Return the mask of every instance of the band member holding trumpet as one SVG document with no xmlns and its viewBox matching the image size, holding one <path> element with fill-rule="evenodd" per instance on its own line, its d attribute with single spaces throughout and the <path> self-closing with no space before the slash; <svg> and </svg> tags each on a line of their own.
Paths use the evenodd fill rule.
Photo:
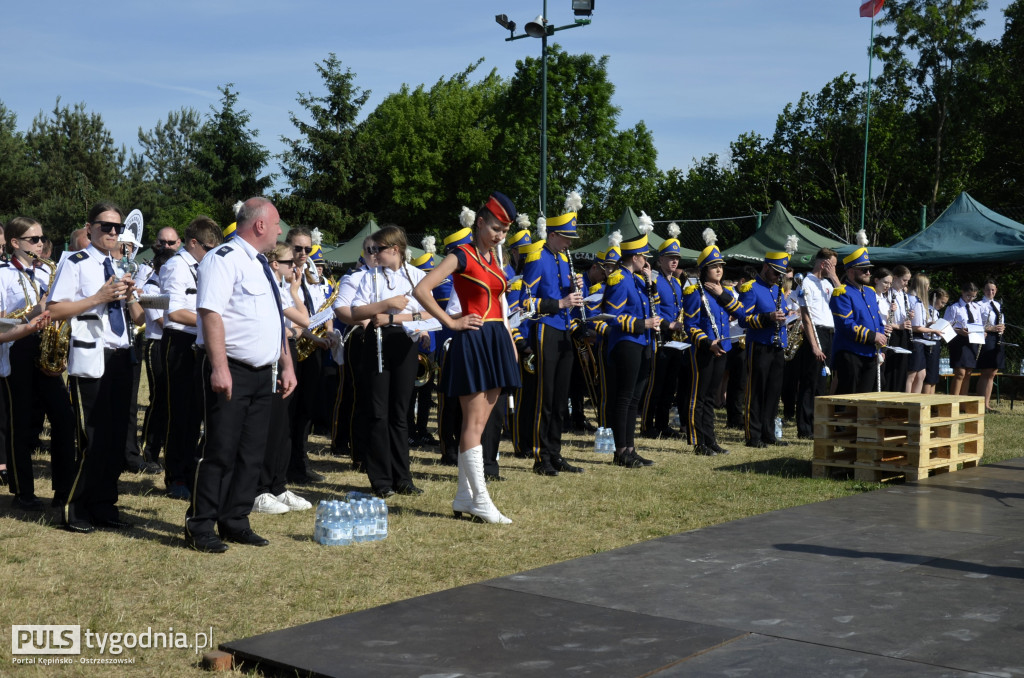
<svg viewBox="0 0 1024 678">
<path fill-rule="evenodd" d="M 37 402 L 50 420 L 51 428 L 50 455 L 54 506 L 63 506 L 70 492 L 75 468 L 74 414 L 62 374 L 45 371 L 40 367 L 42 334 L 22 327 L 3 335 L 4 347 L 9 347 L 10 372 L 6 381 L 10 390 L 9 411 L 11 419 L 7 437 L 8 449 L 0 451 L 10 459 L 10 489 L 15 496 L 11 506 L 25 510 L 42 511 L 43 503 L 35 496 L 31 454 L 36 446 L 36 432 L 31 424 Z M 7 316 L 20 316 L 24 323 L 47 320 L 41 316 L 52 277 L 52 262 L 43 263 L 40 257 L 46 238 L 39 222 L 25 217 L 16 217 L 7 224 L 6 234 L 11 261 L 0 269 L 0 293 L 4 298 L 3 310 Z"/>
<path fill-rule="evenodd" d="M 71 532 L 91 533 L 96 526 L 120 529 L 132 527 L 119 516 L 117 505 L 118 493 L 117 481 L 122 469 L 127 432 L 127 415 L 132 374 L 131 361 L 132 340 L 125 303 L 135 305 L 133 280 L 130 275 L 116 276 L 111 254 L 118 245 L 118 236 L 124 228 L 123 216 L 119 208 L 111 203 L 98 203 L 90 211 L 86 221 L 91 245 L 60 262 L 46 307 L 54 321 L 71 320 L 71 331 L 68 373 L 73 409 L 78 415 L 78 464 L 70 493 L 63 507 L 63 523 Z"/>
<path fill-rule="evenodd" d="M 875 291 L 870 285 L 872 273 L 868 250 L 863 246 L 843 259 L 846 283 L 835 287 L 829 303 L 835 324 L 832 365 L 836 384 L 836 393 L 862 393 L 874 390 L 877 371 L 877 353 L 887 345 L 886 325 L 879 309 Z"/>
<path fill-rule="evenodd" d="M 775 438 L 773 420 L 777 415 L 781 391 L 784 351 L 788 341 L 785 321 L 787 310 L 784 294 L 779 283 L 789 264 L 790 254 L 796 250 L 796 243 L 791 241 L 784 252 L 766 252 L 759 276 L 738 287 L 739 300 L 743 307 L 743 323 L 748 329 L 746 336 L 747 372 L 745 427 L 746 446 L 759 448 L 786 443 Z"/>
<path fill-rule="evenodd" d="M 583 306 L 582 282 L 574 274 L 567 252 L 574 239 L 579 238 L 576 231 L 577 211 L 581 202 L 577 194 L 570 194 L 566 202 L 566 213 L 542 223 L 538 220 L 538 239 L 546 241 L 540 250 L 529 255 L 525 258 L 523 277 L 531 296 L 536 300 L 538 316 L 535 343 L 537 388 L 533 422 L 536 448 L 533 472 L 543 476 L 556 476 L 561 472 L 582 473 L 583 469 L 570 464 L 561 455 L 562 409 L 567 401 L 575 350 L 570 334 L 572 327 L 570 308 Z"/>
<path fill-rule="evenodd" d="M 507 321 L 505 296 L 507 283 L 497 252 L 517 214 L 510 198 L 495 191 L 477 212 L 471 243 L 460 246 L 427 275 L 414 291 L 415 298 L 447 328 L 455 332 L 442 379 L 449 396 L 458 397 L 462 412 L 462 425 L 460 441 L 458 489 L 452 507 L 456 516 L 467 513 L 488 523 L 512 523 L 494 505 L 489 495 L 484 475 L 482 437 L 500 394 L 510 392 L 520 386 L 516 354 Z M 456 318 L 442 310 L 432 295 L 432 288 L 453 274 L 454 292 L 460 300 L 463 313 Z"/>
<path fill-rule="evenodd" d="M 689 442 L 694 445 L 694 454 L 709 456 L 729 453 L 718 445 L 714 429 L 715 417 L 714 407 L 715 389 L 721 382 L 724 374 L 727 353 L 731 348 L 729 321 L 730 315 L 741 317 L 743 309 L 737 298 L 729 291 L 723 288 L 724 260 L 716 245 L 713 231 L 706 229 L 703 236 L 708 245 L 698 256 L 699 275 L 697 284 L 689 286 L 683 291 L 683 302 L 685 330 L 691 345 L 685 356 L 689 364 L 690 382 L 689 410 L 686 415 Z"/>
<path fill-rule="evenodd" d="M 372 329 L 369 359 L 356 366 L 357 379 L 362 379 L 368 384 L 367 419 L 361 425 L 368 427 L 370 443 L 366 459 L 367 474 L 373 493 L 385 498 L 397 493 L 407 495 L 423 494 L 413 482 L 409 462 L 408 414 L 417 367 L 417 350 L 414 342 L 423 339 L 420 335 L 411 338 L 402 325 L 428 317 L 421 302 L 412 297 L 412 291 L 425 274 L 406 262 L 407 241 L 404 230 L 395 225 L 388 225 L 371 235 L 374 245 L 370 250 L 376 255 L 378 266 L 362 278 L 352 304 L 352 317 L 354 321 L 370 320 Z"/>
<path fill-rule="evenodd" d="M 613 464 L 629 468 L 639 468 L 654 463 L 637 454 L 635 448 L 635 432 L 640 401 L 646 389 L 654 356 L 655 333 L 662 320 L 657 314 L 656 292 L 652 293 L 649 288 L 648 239 L 644 233 L 640 238 L 621 244 L 620 268 L 608 276 L 603 305 L 603 312 L 616 316 L 608 321 L 608 332 L 606 340 L 605 373 L 608 402 L 607 407 L 608 420 L 615 442 Z"/>
</svg>

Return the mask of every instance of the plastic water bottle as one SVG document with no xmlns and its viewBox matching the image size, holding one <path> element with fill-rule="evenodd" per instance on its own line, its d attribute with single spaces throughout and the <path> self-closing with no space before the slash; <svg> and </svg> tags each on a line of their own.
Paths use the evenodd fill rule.
<svg viewBox="0 0 1024 678">
<path fill-rule="evenodd" d="M 349 504 L 344 502 L 338 502 L 338 510 L 337 514 L 338 520 L 338 545 L 348 545 L 352 543 L 353 539 L 353 515 Z"/>
<path fill-rule="evenodd" d="M 602 427 L 600 431 L 600 442 L 598 451 L 602 453 L 612 453 L 614 446 L 613 433 L 610 427 Z"/>
<path fill-rule="evenodd" d="M 318 543 L 323 545 L 326 544 L 326 533 L 325 535 L 327 515 L 329 508 L 329 501 L 322 500 L 317 503 L 314 527 L 314 540 Z"/>
<path fill-rule="evenodd" d="M 602 453 L 603 449 L 604 427 L 599 426 L 596 431 L 595 436 L 594 443 L 594 447 L 593 451 L 596 453 Z"/>
<path fill-rule="evenodd" d="M 776 417 L 774 424 L 774 432 L 776 440 L 781 440 L 783 435 L 783 425 L 781 417 Z"/>
<path fill-rule="evenodd" d="M 376 508 L 376 534 L 378 540 L 386 539 L 388 532 L 388 509 L 387 505 L 383 499 L 379 498 L 375 500 Z"/>
<path fill-rule="evenodd" d="M 367 539 L 367 510 L 363 499 L 352 503 L 353 523 L 353 541 L 358 542 L 365 542 Z"/>
</svg>

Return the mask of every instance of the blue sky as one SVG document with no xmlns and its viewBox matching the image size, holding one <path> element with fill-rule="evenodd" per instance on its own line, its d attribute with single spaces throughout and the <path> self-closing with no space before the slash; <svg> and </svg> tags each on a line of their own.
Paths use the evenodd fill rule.
<svg viewBox="0 0 1024 678">
<path fill-rule="evenodd" d="M 373 91 L 363 115 L 403 84 L 430 83 L 459 71 L 483 56 L 482 73 L 494 68 L 505 78 L 514 72 L 516 59 L 540 55 L 540 40 L 503 41 L 508 33 L 494 22 L 494 14 L 504 13 L 521 26 L 541 12 L 543 0 L 382 0 L 362 2 L 183 0 L 173 3 L 113 0 L 88 3 L 60 1 L 5 3 L 0 30 L 0 100 L 18 115 L 18 129 L 27 129 L 36 113 L 52 110 L 58 95 L 66 105 L 83 101 L 90 111 L 100 113 L 119 144 L 134 145 L 139 127 L 150 129 L 170 111 L 187 105 L 205 113 L 219 100 L 218 86 L 233 81 L 260 141 L 274 153 L 282 151 L 281 136 L 295 136 L 288 111 L 299 111 L 296 92 L 323 91 L 313 65 L 332 51 L 356 74 L 356 85 Z M 592 25 L 558 33 L 556 40 L 568 51 L 607 55 L 622 129 L 643 120 L 653 133 L 661 169 L 688 168 L 694 159 L 710 153 L 727 154 L 729 142 L 748 130 L 770 135 L 780 109 L 806 91 L 815 92 L 843 70 L 866 76 L 870 21 L 858 17 L 859 0 L 597 0 Z M 991 0 L 980 37 L 992 41 L 1002 34 L 1005 0 Z M 548 0 L 548 19 L 556 25 L 572 23 L 571 0 Z"/>
</svg>

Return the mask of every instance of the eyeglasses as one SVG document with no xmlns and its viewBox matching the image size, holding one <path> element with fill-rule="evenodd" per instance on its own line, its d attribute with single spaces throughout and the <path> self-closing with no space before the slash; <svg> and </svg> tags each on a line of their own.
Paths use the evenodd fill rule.
<svg viewBox="0 0 1024 678">
<path fill-rule="evenodd" d="M 172 246 L 180 242 L 177 239 L 173 240 L 169 240 L 157 239 L 157 243 L 166 246 Z"/>
<path fill-rule="evenodd" d="M 124 224 L 115 222 L 111 222 L 95 221 L 91 225 L 99 227 L 103 233 L 109 233 L 113 232 L 122 233 L 124 229 Z"/>
<path fill-rule="evenodd" d="M 32 244 L 44 243 L 48 242 L 48 238 L 45 236 L 24 236 L 20 237 L 13 237 L 12 240 L 15 239 L 28 242 Z"/>
<path fill-rule="evenodd" d="M 311 247 L 293 246 L 293 251 L 297 254 L 303 253 L 303 252 L 307 255 L 311 254 L 313 248 Z"/>
</svg>

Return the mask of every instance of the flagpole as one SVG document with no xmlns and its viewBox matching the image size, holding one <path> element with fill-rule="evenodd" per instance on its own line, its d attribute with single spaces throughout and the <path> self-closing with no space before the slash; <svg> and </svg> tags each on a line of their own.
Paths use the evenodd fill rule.
<svg viewBox="0 0 1024 678">
<path fill-rule="evenodd" d="M 867 99 L 864 144 L 864 157 L 863 166 L 861 210 L 860 227 L 863 231 L 865 227 L 866 192 L 868 149 L 871 103 L 871 71 L 873 59 L 872 54 L 874 26 L 874 12 L 871 17 L 871 36 L 868 49 L 869 65 L 867 84 Z"/>
</svg>

